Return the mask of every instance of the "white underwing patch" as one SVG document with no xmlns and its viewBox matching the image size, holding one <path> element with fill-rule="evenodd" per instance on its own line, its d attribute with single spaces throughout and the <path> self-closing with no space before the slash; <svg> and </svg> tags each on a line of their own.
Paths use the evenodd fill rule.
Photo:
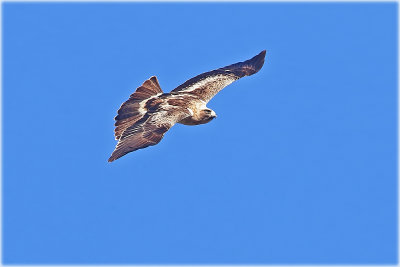
<svg viewBox="0 0 400 267">
<path fill-rule="evenodd" d="M 187 109 L 189 112 L 192 117 L 194 114 L 193 110 L 191 108 L 187 108 Z"/>
</svg>

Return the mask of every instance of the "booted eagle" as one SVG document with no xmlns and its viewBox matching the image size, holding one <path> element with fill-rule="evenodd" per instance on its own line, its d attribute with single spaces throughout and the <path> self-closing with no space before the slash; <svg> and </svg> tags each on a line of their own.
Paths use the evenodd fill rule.
<svg viewBox="0 0 400 267">
<path fill-rule="evenodd" d="M 179 123 L 186 125 L 195 125 L 207 123 L 216 118 L 216 113 L 212 110 L 206 107 L 206 104 L 222 89 L 233 82 L 245 76 L 249 76 L 258 72 L 263 66 L 266 52 L 265 50 L 260 53 L 251 59 L 201 74 L 187 81 L 173 90 L 169 93 L 163 93 L 156 77 L 154 76 L 147 80 L 131 95 L 129 99 L 122 104 L 115 119 L 115 137 L 118 142 L 114 151 L 108 161 L 111 162 L 121 157 L 130 152 L 150 146 L 155 145 L 160 142 L 164 135 L 174 124 Z"/>
</svg>

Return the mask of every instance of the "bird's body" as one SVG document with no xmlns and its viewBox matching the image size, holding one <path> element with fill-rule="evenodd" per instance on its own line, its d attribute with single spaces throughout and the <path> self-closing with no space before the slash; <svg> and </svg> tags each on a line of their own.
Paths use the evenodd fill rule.
<svg viewBox="0 0 400 267">
<path fill-rule="evenodd" d="M 228 85 L 238 79 L 245 76 L 249 76 L 259 71 L 263 65 L 266 51 L 262 51 L 261 53 L 249 60 L 230 65 L 222 68 L 201 74 L 187 81 L 173 90 L 169 93 L 163 93 L 156 77 L 154 76 L 144 82 L 130 97 L 127 101 L 122 104 L 115 119 L 115 138 L 119 141 L 114 151 L 108 161 L 110 162 L 130 152 L 156 144 L 161 141 L 164 134 L 176 123 L 180 123 L 186 125 L 195 125 L 204 124 L 209 122 L 216 117 L 216 113 L 205 105 L 221 90 Z"/>
<path fill-rule="evenodd" d="M 156 106 L 160 104 L 164 105 L 164 107 L 175 107 L 186 108 L 190 115 L 191 116 L 186 117 L 177 123 L 188 125 L 194 125 L 203 124 L 209 122 L 208 117 L 205 111 L 207 111 L 206 102 L 202 100 L 195 96 L 182 92 L 176 93 L 167 93 L 156 96 L 148 101 L 148 108 L 151 109 Z M 214 111 L 210 112 L 215 115 Z"/>
</svg>

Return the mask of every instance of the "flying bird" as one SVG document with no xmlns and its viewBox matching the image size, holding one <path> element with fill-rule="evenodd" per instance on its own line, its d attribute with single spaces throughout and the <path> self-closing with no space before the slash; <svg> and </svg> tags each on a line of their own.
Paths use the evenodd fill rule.
<svg viewBox="0 0 400 267">
<path fill-rule="evenodd" d="M 118 140 L 116 147 L 108 161 L 111 162 L 121 157 L 130 152 L 150 146 L 155 145 L 160 142 L 164 135 L 174 124 L 179 123 L 186 125 L 197 125 L 207 123 L 217 117 L 216 113 L 205 105 L 220 91 L 225 87 L 235 81 L 245 76 L 249 76 L 258 72 L 263 67 L 266 52 L 265 50 L 248 60 L 207 72 L 190 79 L 170 92 L 164 94 L 155 75 L 147 80 L 130 95 L 129 99 L 122 104 L 115 119 L 115 139 Z"/>
</svg>

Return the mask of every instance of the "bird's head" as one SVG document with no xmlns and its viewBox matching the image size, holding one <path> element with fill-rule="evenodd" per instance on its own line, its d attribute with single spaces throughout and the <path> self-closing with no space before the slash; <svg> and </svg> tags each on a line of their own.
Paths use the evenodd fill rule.
<svg viewBox="0 0 400 267">
<path fill-rule="evenodd" d="M 212 120 L 217 117 L 216 113 L 213 110 L 209 109 L 203 109 L 202 111 L 201 109 L 201 114 L 202 120 L 207 121 L 207 122 Z"/>
</svg>

